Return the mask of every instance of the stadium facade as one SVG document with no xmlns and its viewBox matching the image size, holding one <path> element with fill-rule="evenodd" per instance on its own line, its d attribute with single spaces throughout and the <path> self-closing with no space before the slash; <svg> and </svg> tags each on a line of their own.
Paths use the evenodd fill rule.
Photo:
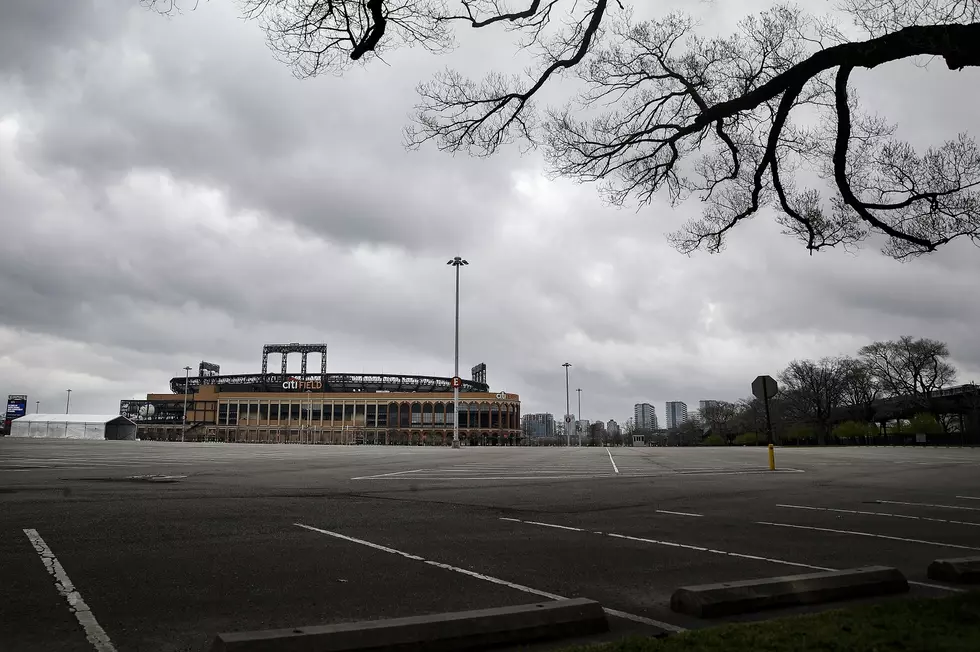
<svg viewBox="0 0 980 652">
<path fill-rule="evenodd" d="M 140 439 L 266 443 L 449 445 L 453 434 L 453 378 L 414 375 L 326 373 L 326 344 L 294 344 L 264 345 L 261 373 L 250 375 L 221 375 L 219 365 L 201 361 L 197 376 L 175 377 L 170 382 L 172 394 L 148 394 L 145 400 L 122 400 L 119 413 L 137 423 Z M 461 443 L 472 445 L 518 445 L 522 443 L 519 395 L 505 392 L 491 392 L 486 380 L 486 364 L 474 366 L 471 380 L 460 379 L 459 431 Z M 301 374 L 287 374 L 287 355 L 299 353 L 302 357 Z M 320 373 L 307 374 L 307 355 L 312 353 L 321 355 Z M 268 355 L 282 354 L 281 372 L 268 372 Z"/>
</svg>

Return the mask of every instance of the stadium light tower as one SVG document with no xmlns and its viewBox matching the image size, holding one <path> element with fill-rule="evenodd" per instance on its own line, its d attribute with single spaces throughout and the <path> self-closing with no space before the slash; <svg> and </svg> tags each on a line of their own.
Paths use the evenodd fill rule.
<svg viewBox="0 0 980 652">
<path fill-rule="evenodd" d="M 578 435 L 578 443 L 581 447 L 582 433 L 580 428 L 581 416 L 581 394 L 583 390 L 581 388 L 577 388 L 576 390 L 578 397 L 578 413 L 576 423 L 576 431 Z"/>
<path fill-rule="evenodd" d="M 181 442 L 184 442 L 187 422 L 187 405 L 188 401 L 189 379 L 190 366 L 184 366 L 185 374 L 184 397 L 181 438 Z"/>
<path fill-rule="evenodd" d="M 459 312 L 459 272 L 461 266 L 468 265 L 468 261 L 464 260 L 459 255 L 447 262 L 447 265 L 454 266 L 455 270 L 455 326 L 454 371 L 453 383 L 454 407 L 453 448 L 460 448 L 459 436 L 458 411 L 459 399 Z"/>
<path fill-rule="evenodd" d="M 565 426 L 566 434 L 566 439 L 570 447 L 570 440 L 569 425 L 567 422 L 567 417 L 570 413 L 569 377 L 569 369 L 572 365 L 567 362 L 562 365 L 565 369 L 566 383 L 566 422 Z"/>
<path fill-rule="evenodd" d="M 70 395 L 72 390 L 71 389 L 67 389 L 66 411 L 65 414 L 69 414 L 70 404 Z"/>
</svg>

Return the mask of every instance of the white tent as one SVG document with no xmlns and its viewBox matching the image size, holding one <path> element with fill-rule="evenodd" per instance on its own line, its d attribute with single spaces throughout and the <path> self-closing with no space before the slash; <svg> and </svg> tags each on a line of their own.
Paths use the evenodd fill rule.
<svg viewBox="0 0 980 652">
<path fill-rule="evenodd" d="M 124 416 L 114 415 L 53 414 L 29 414 L 11 421 L 10 437 L 43 438 L 101 440 L 136 440 L 136 424 Z"/>
</svg>

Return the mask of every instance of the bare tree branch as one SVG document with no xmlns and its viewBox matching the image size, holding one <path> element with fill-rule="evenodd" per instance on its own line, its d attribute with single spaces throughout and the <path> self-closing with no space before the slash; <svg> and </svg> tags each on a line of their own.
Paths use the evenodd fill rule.
<svg viewBox="0 0 980 652">
<path fill-rule="evenodd" d="M 811 251 L 858 244 L 872 232 L 887 235 L 886 253 L 899 259 L 926 253 L 961 237 L 980 245 L 980 149 L 967 134 L 918 154 L 908 143 L 894 140 L 894 127 L 862 112 L 850 82 L 853 71 L 902 60 L 941 59 L 951 71 L 980 67 L 980 3 L 975 0 L 838 0 L 838 14 L 817 17 L 789 4 L 744 19 L 730 37 L 707 38 L 697 33 L 690 17 L 675 13 L 637 23 L 621 0 L 458 0 L 462 10 L 448 8 L 444 0 L 242 0 L 246 16 L 261 21 L 275 54 L 301 77 L 342 72 L 355 62 L 367 62 L 401 46 L 419 46 L 440 54 L 455 46 L 455 26 L 514 31 L 522 37 L 515 46 L 532 52 L 538 66 L 525 76 L 494 73 L 476 82 L 449 68 L 417 88 L 421 97 L 405 139 L 410 148 L 432 141 L 442 150 L 488 156 L 514 140 L 543 146 L 552 173 L 598 184 L 610 202 L 648 204 L 663 191 L 673 206 L 694 196 L 705 205 L 703 214 L 669 237 L 680 252 L 721 251 L 727 234 L 741 222 L 769 208 L 785 232 Z M 539 113 L 534 102 L 546 84 L 573 71 L 583 84 L 577 103 Z M 837 16 L 848 16 L 867 40 L 854 40 L 838 25 Z M 177 10 L 176 0 L 140 0 L 167 14 Z M 816 187 L 804 187 L 799 178 L 816 178 Z"/>
</svg>

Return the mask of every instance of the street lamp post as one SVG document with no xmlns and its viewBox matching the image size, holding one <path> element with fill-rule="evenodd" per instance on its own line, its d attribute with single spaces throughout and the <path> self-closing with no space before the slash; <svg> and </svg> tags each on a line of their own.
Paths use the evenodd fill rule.
<svg viewBox="0 0 980 652">
<path fill-rule="evenodd" d="M 582 389 L 577 387 L 576 391 L 578 396 L 578 413 L 576 423 L 576 429 L 578 436 L 578 443 L 581 447 L 582 439 L 582 434 L 580 426 L 581 418 L 581 397 Z"/>
<path fill-rule="evenodd" d="M 459 436 L 458 411 L 459 399 L 459 381 L 455 379 L 459 378 L 459 274 L 461 266 L 468 265 L 468 261 L 464 260 L 459 255 L 447 262 L 447 265 L 454 266 L 455 270 L 455 332 L 453 389 L 454 401 L 453 441 L 452 448 L 460 448 Z"/>
<path fill-rule="evenodd" d="M 65 414 L 69 414 L 70 404 L 70 395 L 72 390 L 71 389 L 67 389 L 66 411 Z"/>
<path fill-rule="evenodd" d="M 192 367 L 188 366 L 184 366 L 185 374 L 184 396 L 183 409 L 181 437 L 181 442 L 185 441 L 186 428 L 187 422 L 187 410 L 189 387 L 189 373 Z"/>
<path fill-rule="evenodd" d="M 569 369 L 572 365 L 567 362 L 562 365 L 565 369 L 566 383 L 566 428 L 565 426 L 567 444 L 570 448 L 570 440 L 569 423 L 567 423 L 567 417 L 570 413 L 569 375 Z"/>
<path fill-rule="evenodd" d="M 312 413 L 312 395 L 311 390 L 307 389 L 306 392 L 308 399 L 308 416 L 307 439 L 307 444 L 312 443 L 312 432 L 313 428 Z"/>
</svg>

